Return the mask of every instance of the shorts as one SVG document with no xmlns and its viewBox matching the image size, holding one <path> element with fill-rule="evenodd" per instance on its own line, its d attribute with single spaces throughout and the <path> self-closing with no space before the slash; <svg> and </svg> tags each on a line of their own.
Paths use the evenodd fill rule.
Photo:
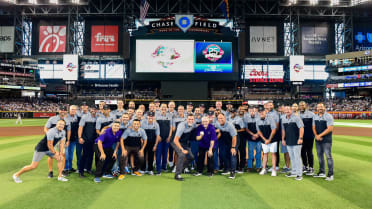
<svg viewBox="0 0 372 209">
<path fill-rule="evenodd" d="M 287 146 L 283 146 L 282 142 L 280 142 L 280 149 L 281 153 L 288 153 Z"/>
<path fill-rule="evenodd" d="M 31 161 L 36 162 L 40 162 L 42 158 L 46 155 L 52 158 L 53 158 L 55 154 L 54 154 L 49 151 L 41 152 L 35 151 L 33 156 L 33 160 Z"/>
<path fill-rule="evenodd" d="M 264 154 L 269 153 L 269 152 L 272 153 L 276 153 L 277 151 L 277 143 L 279 142 L 272 142 L 272 143 L 265 145 L 267 144 L 262 143 L 262 149 Z"/>
</svg>

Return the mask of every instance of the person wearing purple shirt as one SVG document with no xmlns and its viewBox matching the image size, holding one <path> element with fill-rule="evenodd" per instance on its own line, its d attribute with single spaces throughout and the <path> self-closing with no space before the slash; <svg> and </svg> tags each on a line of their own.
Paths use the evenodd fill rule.
<svg viewBox="0 0 372 209">
<path fill-rule="evenodd" d="M 117 153 L 122 132 L 120 129 L 120 121 L 116 121 L 111 125 L 113 126 L 103 130 L 103 132 L 95 141 L 96 170 L 94 182 L 101 183 L 100 178 L 104 172 L 103 178 L 113 178 L 112 174 L 109 174 L 117 157 Z M 113 150 L 113 145 L 116 143 L 115 150 Z M 106 166 L 103 172 L 103 169 L 105 163 Z"/>
<path fill-rule="evenodd" d="M 193 175 L 198 176 L 202 175 L 205 159 L 205 155 L 207 152 L 207 158 L 208 176 L 212 178 L 214 168 L 214 164 L 213 153 L 215 152 L 216 146 L 217 137 L 215 127 L 211 124 L 209 122 L 209 118 L 204 116 L 201 120 L 202 124 L 197 127 L 197 133 L 196 131 L 197 136 L 196 138 L 199 143 L 199 155 L 197 168 L 197 172 Z"/>
</svg>

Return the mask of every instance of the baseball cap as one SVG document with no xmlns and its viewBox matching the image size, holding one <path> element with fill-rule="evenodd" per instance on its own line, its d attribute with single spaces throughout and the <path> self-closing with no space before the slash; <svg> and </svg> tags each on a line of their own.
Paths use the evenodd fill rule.
<svg viewBox="0 0 372 209">
<path fill-rule="evenodd" d="M 227 101 L 227 105 L 231 105 L 233 103 L 231 101 Z"/>
<path fill-rule="evenodd" d="M 87 103 L 86 102 L 82 102 L 81 106 L 87 106 Z"/>
<path fill-rule="evenodd" d="M 67 111 L 67 110 L 66 106 L 62 105 L 60 106 L 59 107 L 59 111 Z"/>
<path fill-rule="evenodd" d="M 188 102 L 187 105 L 193 106 L 193 103 L 192 102 Z"/>
<path fill-rule="evenodd" d="M 207 115 L 211 116 L 214 115 L 214 111 L 208 111 Z"/>
<path fill-rule="evenodd" d="M 238 111 L 234 108 L 232 108 L 228 111 L 230 112 L 234 112 L 234 113 Z"/>
<path fill-rule="evenodd" d="M 199 107 L 205 107 L 205 105 L 204 104 L 200 104 Z"/>
<path fill-rule="evenodd" d="M 258 108 L 258 112 L 262 112 L 266 110 L 265 109 L 263 106 L 259 106 Z"/>
<path fill-rule="evenodd" d="M 160 100 L 159 99 L 155 99 L 154 102 L 155 103 L 160 103 Z"/>
<path fill-rule="evenodd" d="M 151 111 L 149 111 L 148 113 L 147 111 L 147 116 L 154 117 L 155 115 L 155 113 Z"/>
</svg>

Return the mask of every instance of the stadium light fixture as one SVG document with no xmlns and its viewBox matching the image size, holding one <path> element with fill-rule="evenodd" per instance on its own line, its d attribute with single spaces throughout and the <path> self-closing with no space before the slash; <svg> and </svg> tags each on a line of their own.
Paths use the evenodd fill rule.
<svg viewBox="0 0 372 209">
<path fill-rule="evenodd" d="M 80 0 L 72 0 L 72 3 L 75 4 L 79 4 L 80 2 Z"/>
<path fill-rule="evenodd" d="M 6 0 L 4 1 L 10 4 L 16 4 L 16 0 Z"/>
<path fill-rule="evenodd" d="M 335 6 L 339 5 L 339 0 L 331 0 L 331 6 Z"/>
<path fill-rule="evenodd" d="M 37 0 L 28 0 L 28 3 L 31 4 L 37 4 Z"/>
<path fill-rule="evenodd" d="M 58 0 L 50 0 L 50 2 L 49 0 L 50 4 L 58 4 Z"/>
<path fill-rule="evenodd" d="M 366 3 L 371 2 L 371 0 L 351 0 L 351 6 L 354 6 Z"/>
<path fill-rule="evenodd" d="M 297 4 L 297 0 L 289 0 L 289 4 L 290 6 L 293 5 Z"/>
<path fill-rule="evenodd" d="M 310 4 L 313 5 L 313 6 L 318 4 L 318 0 L 310 0 Z"/>
</svg>

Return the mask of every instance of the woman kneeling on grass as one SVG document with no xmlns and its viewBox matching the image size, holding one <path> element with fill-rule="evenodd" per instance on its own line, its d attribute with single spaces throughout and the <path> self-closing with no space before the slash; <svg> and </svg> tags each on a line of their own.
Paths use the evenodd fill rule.
<svg viewBox="0 0 372 209">
<path fill-rule="evenodd" d="M 66 139 L 66 133 L 64 129 L 65 124 L 65 120 L 59 120 L 54 128 L 49 129 L 43 139 L 39 142 L 35 148 L 33 159 L 31 164 L 26 166 L 19 171 L 13 175 L 13 180 L 17 183 L 23 183 L 19 176 L 24 173 L 32 170 L 36 169 L 41 159 L 46 155 L 58 161 L 58 165 L 59 172 L 58 181 L 64 182 L 69 181 L 61 174 L 65 166 L 64 146 Z M 59 152 L 55 152 L 54 146 L 60 141 L 60 147 Z"/>
</svg>

